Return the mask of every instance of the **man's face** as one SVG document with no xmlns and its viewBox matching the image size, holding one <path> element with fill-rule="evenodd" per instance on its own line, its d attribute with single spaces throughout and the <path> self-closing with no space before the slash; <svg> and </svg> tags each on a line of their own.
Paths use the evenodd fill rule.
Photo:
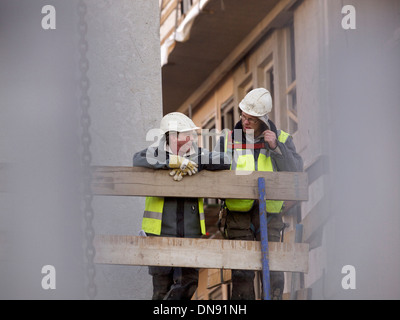
<svg viewBox="0 0 400 320">
<path fill-rule="evenodd" d="M 169 137 L 169 144 L 170 146 L 173 151 L 180 154 L 184 154 L 188 151 L 189 151 L 192 146 L 194 138 L 192 132 L 170 132 Z"/>
<path fill-rule="evenodd" d="M 248 130 L 254 130 L 254 132 L 258 132 L 258 130 L 260 126 L 261 121 L 256 117 L 249 115 L 243 112 L 242 112 L 240 117 L 241 117 L 242 124 L 243 130 L 246 133 L 250 131 Z"/>
</svg>

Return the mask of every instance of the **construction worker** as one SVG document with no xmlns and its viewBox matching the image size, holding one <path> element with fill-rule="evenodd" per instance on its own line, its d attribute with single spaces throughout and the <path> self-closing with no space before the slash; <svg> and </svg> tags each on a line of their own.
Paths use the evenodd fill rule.
<svg viewBox="0 0 400 320">
<path fill-rule="evenodd" d="M 133 158 L 133 165 L 157 169 L 172 169 L 169 173 L 175 181 L 179 182 L 185 177 L 195 174 L 204 169 L 211 170 L 226 169 L 224 162 L 229 164 L 229 159 L 224 159 L 225 153 L 212 152 L 198 147 L 195 141 L 197 127 L 190 118 L 180 112 L 172 112 L 163 117 L 160 124 L 161 136 L 158 145 L 149 147 L 135 154 Z M 204 211 L 202 198 L 168 197 L 146 197 L 144 217 L 142 223 L 142 228 L 147 236 L 198 238 L 206 233 Z M 191 298 L 197 287 L 198 281 L 198 269 L 192 268 L 158 267 L 150 266 L 149 271 L 153 280 L 153 300 L 187 300 Z"/>
<path fill-rule="evenodd" d="M 269 91 L 263 88 L 257 88 L 249 92 L 239 104 L 241 120 L 236 124 L 233 131 L 228 131 L 220 140 L 219 150 L 227 152 L 231 160 L 230 170 L 236 170 L 238 174 L 246 174 L 239 171 L 303 171 L 303 161 L 297 153 L 291 136 L 282 130 L 278 130 L 272 121 L 267 117 L 272 108 L 272 99 Z M 238 199 L 225 199 L 226 218 L 225 223 L 225 236 L 230 239 L 241 240 L 260 240 L 259 219 L 259 201 Z M 250 300 L 255 299 L 254 286 L 254 271 L 240 270 L 232 270 L 232 299 L 243 299 Z M 267 200 L 266 204 L 268 224 L 268 241 L 280 242 L 281 232 L 284 227 L 282 215 L 283 202 Z M 284 272 L 270 272 L 270 285 L 271 299 L 281 299 L 284 286 Z"/>
</svg>

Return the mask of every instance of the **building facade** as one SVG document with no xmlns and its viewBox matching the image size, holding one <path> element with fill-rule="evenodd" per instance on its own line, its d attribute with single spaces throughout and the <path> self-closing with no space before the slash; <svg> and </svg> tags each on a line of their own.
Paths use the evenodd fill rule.
<svg viewBox="0 0 400 320">
<path fill-rule="evenodd" d="M 291 207 L 285 214 L 286 229 L 284 241 L 293 241 L 293 229 L 297 222 L 306 226 L 302 241 L 310 243 L 309 272 L 302 277 L 298 289 L 308 298 L 330 297 L 321 283 L 329 267 L 329 233 L 333 226 L 331 214 L 336 208 L 330 195 L 336 186 L 327 172 L 341 170 L 331 162 L 332 151 L 337 142 L 333 136 L 336 126 L 340 101 L 337 97 L 336 82 L 343 92 L 354 86 L 356 81 L 363 81 L 353 68 L 355 62 L 367 52 L 376 51 L 379 44 L 371 44 L 368 37 L 381 41 L 389 50 L 399 48 L 398 21 L 399 1 L 350 1 L 349 6 L 339 1 L 314 0 L 247 0 L 160 0 L 162 81 L 164 114 L 173 111 L 179 111 L 188 115 L 203 129 L 199 144 L 212 150 L 220 132 L 225 128 L 232 129 L 239 119 L 238 104 L 252 88 L 265 87 L 272 93 L 273 107 L 270 117 L 279 128 L 292 134 L 298 152 L 304 160 L 304 169 L 309 175 L 309 201 Z M 202 270 L 200 286 L 196 298 L 201 299 L 229 298 L 229 271 L 215 270 Z M 218 206 L 215 201 L 208 201 L 208 225 L 214 237 L 218 237 L 218 232 L 214 227 Z M 286 298 L 290 294 L 291 274 L 286 274 Z M 348 80 L 350 74 L 355 75 L 353 81 Z M 342 63 L 347 63 L 347 70 Z M 354 90 L 347 94 L 353 95 Z"/>
</svg>

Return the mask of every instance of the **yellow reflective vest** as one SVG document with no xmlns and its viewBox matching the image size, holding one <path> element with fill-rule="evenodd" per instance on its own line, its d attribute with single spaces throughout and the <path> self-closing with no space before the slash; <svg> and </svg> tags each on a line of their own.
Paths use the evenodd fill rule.
<svg viewBox="0 0 400 320">
<path fill-rule="evenodd" d="M 242 141 L 233 141 L 233 149 L 232 162 L 229 170 L 246 171 L 275 171 L 269 154 L 269 150 L 261 147 L 257 160 L 257 168 L 252 149 L 246 149 L 238 148 L 235 146 L 242 146 Z M 230 211 L 247 212 L 253 207 L 254 200 L 238 199 L 226 199 L 225 204 Z M 266 202 L 266 211 L 270 213 L 278 213 L 282 210 L 283 202 L 284 201 L 268 200 Z M 281 130 L 278 133 L 278 141 L 284 144 L 290 135 Z M 231 133 L 227 132 L 225 139 L 225 153 L 228 149 L 228 140 L 229 142 Z"/>
<path fill-rule="evenodd" d="M 145 210 L 142 222 L 142 229 L 147 233 L 158 235 L 162 234 L 161 233 L 162 225 L 162 218 L 164 206 L 164 197 L 146 197 L 145 204 Z M 204 236 L 206 234 L 205 217 L 204 213 L 203 198 L 198 198 L 198 204 L 200 223 L 201 232 Z"/>
</svg>

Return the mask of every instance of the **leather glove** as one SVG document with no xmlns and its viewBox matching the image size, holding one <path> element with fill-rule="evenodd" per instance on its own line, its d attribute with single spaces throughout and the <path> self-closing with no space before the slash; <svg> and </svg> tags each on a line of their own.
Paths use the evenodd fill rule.
<svg viewBox="0 0 400 320">
<path fill-rule="evenodd" d="M 181 181 L 183 178 L 184 173 L 183 173 L 181 169 L 174 169 L 172 170 L 171 170 L 169 174 L 171 175 L 169 176 L 173 176 L 173 180 L 176 181 Z"/>
<path fill-rule="evenodd" d="M 175 169 L 171 170 L 169 174 L 172 176 L 175 181 L 181 181 L 183 178 L 183 176 L 188 175 L 190 176 L 198 172 L 196 170 L 194 173 L 187 168 L 185 169 Z"/>
<path fill-rule="evenodd" d="M 180 169 L 185 172 L 185 173 L 190 175 L 195 174 L 198 172 L 198 164 L 190 160 L 180 156 L 176 155 L 171 155 L 169 159 L 169 167 L 173 169 Z"/>
</svg>

